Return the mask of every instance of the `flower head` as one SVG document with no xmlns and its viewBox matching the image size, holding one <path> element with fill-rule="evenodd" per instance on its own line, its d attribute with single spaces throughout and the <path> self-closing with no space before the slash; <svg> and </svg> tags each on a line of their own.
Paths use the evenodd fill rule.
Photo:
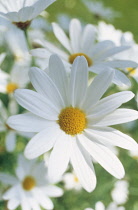
<svg viewBox="0 0 138 210">
<path fill-rule="evenodd" d="M 0 173 L 0 181 L 9 185 L 11 185 L 11 188 L 6 191 L 3 196 L 3 199 L 8 201 L 7 205 L 10 210 L 16 209 L 19 205 L 21 205 L 22 209 L 29 210 L 40 209 L 39 205 L 40 207 L 41 205 L 44 209 L 48 209 L 50 210 L 54 207 L 52 202 L 49 197 L 58 197 L 62 195 L 63 193 L 62 189 L 58 187 L 51 184 L 47 176 L 47 169 L 44 165 L 44 163 L 38 163 L 35 161 L 29 161 L 25 159 L 21 154 L 18 159 L 18 165 L 15 172 L 17 176 L 12 176 L 4 173 Z"/>
<path fill-rule="evenodd" d="M 57 53 L 68 68 L 67 68 L 69 72 L 72 64 L 77 56 L 84 56 L 88 62 L 89 71 L 99 74 L 100 73 L 109 67 L 115 69 L 115 74 L 113 80 L 114 83 L 121 86 L 125 85 L 130 87 L 130 82 L 128 78 L 122 72 L 118 70 L 123 68 L 130 67 L 134 68 L 138 66 L 137 62 L 126 60 L 122 60 L 113 58 L 113 56 L 129 48 L 129 46 L 116 46 L 113 42 L 109 40 L 105 40 L 97 43 L 96 40 L 97 36 L 97 32 L 96 27 L 91 24 L 87 24 L 83 29 L 80 22 L 80 21 L 76 19 L 72 19 L 69 26 L 69 38 L 58 24 L 53 23 L 53 30 L 54 34 L 58 40 L 61 44 L 66 50 L 62 50 L 47 41 L 41 40 L 36 42 L 40 44 L 45 48 L 39 48 L 31 50 L 31 54 L 36 57 L 43 58 L 48 65 L 48 59 L 52 53 Z"/>
<path fill-rule="evenodd" d="M 76 175 L 85 189 L 90 192 L 96 187 L 96 178 L 91 158 L 91 156 L 105 168 L 110 173 L 117 178 L 122 178 L 124 175 L 124 169 L 121 163 L 116 156 L 112 153 L 108 147 L 108 145 L 114 145 L 128 149 L 135 149 L 138 145 L 132 138 L 109 126 L 127 122 L 138 118 L 138 112 L 133 110 L 120 108 L 118 109 L 119 106 L 128 101 L 134 96 L 132 92 L 128 91 L 125 91 L 114 94 L 101 99 L 101 98 L 111 83 L 114 76 L 114 71 L 108 69 L 104 72 L 98 75 L 88 87 L 88 65 L 86 59 L 82 56 L 76 58 L 72 66 L 70 78 L 68 76 L 61 60 L 55 55 L 50 57 L 49 66 L 49 74 L 37 68 L 32 68 L 30 71 L 30 79 L 37 92 L 30 90 L 21 89 L 15 91 L 15 97 L 18 103 L 28 110 L 30 112 L 9 118 L 8 123 L 13 128 L 22 131 L 28 131 L 39 132 L 31 140 L 28 144 L 25 150 L 26 157 L 31 159 L 37 157 L 53 148 L 49 159 L 48 170 L 49 176 L 51 180 L 55 180 L 63 174 L 67 167 L 70 160 Z"/>
<path fill-rule="evenodd" d="M 32 1 L 28 0 L 20 0 L 16 1 L 13 5 L 13 1 L 11 0 L 6 0 L 4 1 L 0 1 L 0 15 L 7 20 L 8 20 L 18 27 L 19 28 L 24 30 L 25 29 L 30 25 L 32 19 L 33 19 L 37 16 L 50 5 L 56 0 L 36 0 Z"/>
</svg>

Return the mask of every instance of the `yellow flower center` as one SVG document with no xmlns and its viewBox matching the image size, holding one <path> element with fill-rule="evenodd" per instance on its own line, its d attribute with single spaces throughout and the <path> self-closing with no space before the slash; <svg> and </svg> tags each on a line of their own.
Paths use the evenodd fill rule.
<svg viewBox="0 0 138 210">
<path fill-rule="evenodd" d="M 36 182 L 34 178 L 30 176 L 26 176 L 22 183 L 22 185 L 23 189 L 29 191 L 33 189 L 36 185 Z"/>
<path fill-rule="evenodd" d="M 13 93 L 16 88 L 17 90 L 18 86 L 16 83 L 9 83 L 9 85 L 8 83 L 6 87 L 7 93 Z"/>
<path fill-rule="evenodd" d="M 78 177 L 74 176 L 74 182 L 78 183 L 79 181 Z"/>
<path fill-rule="evenodd" d="M 77 53 L 70 55 L 69 60 L 69 62 L 72 64 L 77 56 L 84 56 L 86 59 L 89 67 L 92 66 L 93 63 L 91 58 L 85 54 L 83 53 Z"/>
<path fill-rule="evenodd" d="M 134 75 L 136 73 L 136 69 L 131 67 L 128 67 L 127 70 L 128 71 L 130 75 Z"/>
<path fill-rule="evenodd" d="M 70 135 L 74 135 L 82 133 L 82 132 L 86 127 L 87 122 L 85 113 L 81 110 L 78 108 L 68 107 L 64 109 L 63 109 L 59 115 L 59 118 L 58 123 L 60 127 L 65 133 Z"/>
</svg>

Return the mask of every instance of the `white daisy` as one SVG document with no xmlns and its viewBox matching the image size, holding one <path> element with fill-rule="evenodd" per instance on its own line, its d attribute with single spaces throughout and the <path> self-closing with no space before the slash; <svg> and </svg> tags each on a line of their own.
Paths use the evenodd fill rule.
<svg viewBox="0 0 138 210">
<path fill-rule="evenodd" d="M 99 201 L 95 204 L 95 208 L 94 209 L 90 208 L 83 209 L 86 210 L 105 210 L 105 208 L 104 204 L 100 201 Z"/>
<path fill-rule="evenodd" d="M 114 68 L 115 70 L 115 75 L 113 81 L 115 84 L 122 85 L 130 85 L 130 82 L 128 78 L 122 72 L 118 70 L 118 68 L 133 67 L 131 68 L 138 66 L 136 62 L 125 60 L 113 60 L 113 56 L 118 53 L 123 51 L 129 48 L 128 46 L 124 46 L 116 47 L 114 43 L 111 41 L 107 40 L 97 43 L 96 40 L 97 32 L 95 26 L 94 26 L 90 24 L 86 25 L 84 29 L 82 29 L 81 24 L 78 19 L 73 19 L 70 23 L 69 27 L 69 31 L 70 39 L 69 39 L 59 25 L 55 23 L 53 23 L 53 30 L 56 37 L 60 42 L 66 49 L 66 51 L 64 51 L 60 49 L 52 44 L 44 40 L 40 41 L 38 39 L 37 43 L 41 44 L 44 48 L 40 48 L 32 50 L 31 49 L 31 54 L 34 56 L 45 59 L 45 63 L 47 58 L 47 65 L 50 55 L 53 53 L 57 53 L 62 59 L 65 64 L 69 67 L 70 67 L 76 57 L 79 56 L 83 55 L 86 59 L 88 63 L 89 69 L 89 71 L 91 71 L 97 74 L 98 74 L 103 71 L 108 67 Z"/>
<path fill-rule="evenodd" d="M 50 57 L 49 66 L 49 75 L 43 71 L 35 67 L 30 70 L 30 79 L 37 92 L 30 90 L 21 89 L 15 91 L 15 97 L 18 103 L 32 113 L 23 114 L 14 116 L 9 118 L 8 122 L 11 127 L 21 131 L 40 132 L 34 136 L 28 144 L 25 150 L 26 157 L 31 159 L 35 158 L 48 151 L 54 147 L 51 153 L 49 161 L 49 177 L 53 180 L 55 180 L 63 174 L 67 167 L 70 160 L 76 175 L 85 189 L 90 192 L 96 187 L 96 178 L 91 159 L 91 156 L 99 163 L 110 173 L 117 178 L 122 178 L 124 175 L 124 169 L 121 163 L 115 155 L 108 149 L 108 145 L 114 145 L 128 149 L 135 149 L 138 145 L 132 138 L 115 129 L 107 126 L 128 122 L 138 118 L 138 112 L 130 109 L 116 109 L 120 106 L 131 99 L 135 95 L 129 91 L 120 92 L 109 96 L 103 99 L 100 99 L 111 83 L 114 76 L 114 71 L 108 70 L 98 75 L 88 88 L 88 67 L 86 59 L 83 56 L 76 58 L 72 66 L 71 74 L 69 79 L 62 62 L 56 55 Z"/>
<path fill-rule="evenodd" d="M 51 210 L 54 207 L 52 202 L 50 198 L 48 197 L 57 197 L 62 196 L 63 192 L 61 188 L 57 187 L 58 186 L 51 185 L 47 176 L 47 170 L 44 165 L 44 163 L 38 163 L 35 161 L 30 161 L 26 160 L 23 156 L 20 155 L 18 159 L 18 165 L 15 171 L 16 175 L 16 177 L 8 174 L 2 173 L 0 173 L 0 179 L 3 183 L 11 185 L 12 187 L 5 192 L 3 196 L 3 200 L 8 200 L 7 207 L 11 210 L 16 209 L 20 204 L 22 208 L 22 210 L 41 210 L 40 206 L 41 206 L 45 209 Z"/>
<path fill-rule="evenodd" d="M 0 15 L 7 20 L 7 24 L 9 20 L 11 22 L 21 29 L 26 29 L 30 24 L 32 19 L 33 19 L 36 17 L 44 10 L 56 0 L 16 0 L 13 4 L 13 0 L 4 0 L 6 1 L 0 0 Z"/>
<path fill-rule="evenodd" d="M 9 105 L 7 110 L 6 108 L 0 99 L 0 111 L 1 109 L 0 116 L 0 132 L 5 132 L 5 146 L 7 151 L 10 152 L 14 151 L 15 147 L 16 147 L 16 143 L 17 135 L 23 136 L 25 137 L 29 137 L 29 138 L 33 136 L 33 134 L 32 133 L 28 133 L 16 131 L 9 126 L 6 122 L 10 115 L 12 114 L 16 114 L 18 113 L 18 109 L 17 104 L 14 100 L 10 100 Z"/>
<path fill-rule="evenodd" d="M 15 61 L 25 66 L 30 66 L 31 61 L 31 57 L 29 51 L 28 46 L 25 35 L 24 36 L 24 32 L 17 28 L 12 28 L 6 32 L 5 35 L 5 41 L 8 46 L 8 51 L 9 49 L 14 57 Z"/>
<path fill-rule="evenodd" d="M 29 67 L 30 66 L 24 66 L 19 62 L 15 62 L 13 67 L 12 68 L 11 72 L 9 74 L 1 70 L 0 71 L 0 92 L 12 95 L 15 90 L 15 89 L 20 88 L 25 88 L 29 81 L 28 73 Z"/>
<path fill-rule="evenodd" d="M 108 8 L 103 5 L 103 2 L 97 1 L 93 2 L 89 0 L 90 1 L 85 1 L 87 0 L 83 1 L 84 4 L 90 12 L 92 12 L 95 17 L 95 18 L 100 19 L 110 20 L 110 21 L 117 17 L 120 17 L 121 14 L 119 12 L 115 12 L 113 9 L 108 7 Z"/>
<path fill-rule="evenodd" d="M 86 210 L 125 210 L 125 208 L 121 206 L 119 207 L 114 203 L 113 202 L 109 204 L 107 208 L 106 208 L 102 202 L 100 201 L 98 201 L 95 205 L 95 209 L 89 208 L 83 209 Z"/>
<path fill-rule="evenodd" d="M 126 203 L 126 202 L 128 198 L 128 193 L 129 193 L 128 189 L 129 185 L 127 181 L 123 180 L 120 180 L 116 182 L 114 188 L 111 193 L 112 198 L 115 203 L 119 205 L 122 204 Z"/>
<path fill-rule="evenodd" d="M 68 172 L 68 173 L 67 173 L 63 176 L 63 180 L 65 188 L 68 190 L 73 190 L 71 189 L 80 190 L 82 189 L 82 186 L 78 178 L 73 171 L 72 173 Z"/>
</svg>

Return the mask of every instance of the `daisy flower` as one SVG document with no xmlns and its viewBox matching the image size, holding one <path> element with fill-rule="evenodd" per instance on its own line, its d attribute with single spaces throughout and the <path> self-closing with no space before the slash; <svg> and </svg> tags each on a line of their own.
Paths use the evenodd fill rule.
<svg viewBox="0 0 138 210">
<path fill-rule="evenodd" d="M 135 96 L 131 91 L 125 91 L 114 94 L 102 99 L 101 98 L 111 83 L 114 76 L 114 71 L 108 70 L 98 75 L 88 88 L 88 65 L 86 60 L 82 55 L 76 58 L 72 66 L 71 74 L 69 79 L 64 66 L 60 58 L 56 55 L 51 55 L 49 63 L 49 75 L 45 72 L 35 67 L 30 70 L 29 75 L 32 83 L 37 92 L 30 90 L 21 89 L 15 91 L 15 97 L 18 103 L 30 112 L 23 114 L 10 117 L 7 123 L 13 128 L 21 131 L 38 132 L 31 140 L 28 144 L 25 150 L 25 154 L 27 158 L 32 159 L 37 157 L 52 149 L 48 166 L 49 176 L 51 180 L 55 180 L 65 172 L 69 162 L 71 162 L 76 175 L 85 189 L 89 192 L 95 188 L 96 184 L 96 178 L 91 158 L 91 156 L 99 163 L 110 173 L 117 178 L 121 179 L 124 175 L 124 169 L 121 163 L 115 155 L 108 149 L 108 145 L 114 145 L 128 149 L 135 149 L 138 145 L 132 138 L 109 126 L 128 122 L 138 118 L 138 112 L 130 109 L 117 108 Z"/>
<path fill-rule="evenodd" d="M 122 46 L 116 47 L 114 43 L 110 40 L 106 40 L 101 42 L 96 42 L 97 33 L 96 28 L 92 25 L 90 24 L 86 25 L 84 29 L 82 29 L 81 24 L 78 19 L 72 19 L 69 26 L 69 31 L 70 39 L 69 39 L 59 25 L 55 23 L 53 23 L 53 30 L 56 37 L 66 50 L 65 52 L 47 41 L 42 40 L 35 41 L 38 43 L 44 47 L 45 48 L 40 48 L 32 50 L 31 49 L 31 54 L 34 56 L 45 59 L 48 61 L 51 54 L 55 53 L 59 55 L 67 66 L 68 66 L 69 70 L 73 62 L 77 56 L 84 56 L 88 62 L 89 70 L 97 74 L 98 74 L 103 71 L 108 67 L 114 68 L 115 70 L 115 75 L 113 81 L 115 84 L 122 85 L 126 84 L 124 85 L 130 86 L 130 82 L 128 78 L 122 72 L 118 70 L 118 68 L 133 67 L 131 68 L 138 66 L 136 62 L 125 60 L 113 60 L 112 57 L 116 54 L 125 50 L 129 48 L 128 46 Z"/>
<path fill-rule="evenodd" d="M 10 152 L 14 151 L 14 150 L 16 146 L 17 135 L 18 135 L 30 138 L 31 137 L 34 135 L 31 133 L 20 132 L 13 129 L 9 126 L 6 122 L 8 118 L 11 114 L 16 114 L 18 113 L 18 109 L 17 104 L 12 98 L 9 103 L 8 109 L 6 109 L 6 108 L 0 99 L 0 111 L 1 109 L 0 116 L 0 132 L 4 132 L 5 134 L 5 146 L 7 151 Z"/>
<path fill-rule="evenodd" d="M 92 12 L 95 17 L 95 18 L 99 19 L 112 20 L 115 18 L 120 16 L 120 13 L 119 12 L 115 12 L 113 9 L 108 7 L 108 8 L 103 5 L 103 2 L 97 1 L 94 2 L 90 1 L 83 1 L 84 4 L 90 12 Z"/>
<path fill-rule="evenodd" d="M 109 204 L 110 205 L 106 208 L 102 202 L 98 201 L 95 205 L 95 209 L 89 208 L 83 209 L 86 210 L 125 210 L 125 208 L 121 206 L 119 207 L 114 203 L 113 202 Z"/>
<path fill-rule="evenodd" d="M 16 0 L 13 4 L 13 0 L 4 0 L 6 1 L 0 0 L 0 15 L 7 20 L 7 25 L 9 21 L 14 24 L 21 29 L 26 29 L 30 24 L 33 18 L 34 19 L 36 17 L 44 10 L 56 0 Z"/>
<path fill-rule="evenodd" d="M 15 90 L 15 89 L 20 88 L 24 88 L 29 83 L 29 79 L 28 74 L 29 66 L 24 66 L 19 62 L 15 62 L 13 67 L 12 68 L 11 72 L 9 74 L 1 70 L 0 71 L 0 92 L 8 94 L 12 96 L 12 95 Z"/>
<path fill-rule="evenodd" d="M 6 184 L 11 185 L 11 188 L 6 191 L 3 195 L 3 199 L 8 201 L 7 205 L 8 209 L 12 210 L 17 208 L 20 204 L 22 208 L 22 210 L 40 210 L 40 206 L 41 206 L 45 209 L 51 210 L 54 206 L 53 203 L 49 197 L 57 197 L 62 196 L 63 192 L 61 188 L 58 187 L 51 184 L 47 176 L 47 170 L 43 163 L 38 163 L 35 161 L 29 161 L 25 159 L 21 154 L 18 159 L 18 165 L 15 171 L 16 176 L 8 175 L 10 174 L 0 173 L 0 181 L 1 181 Z"/>
<path fill-rule="evenodd" d="M 111 193 L 112 198 L 115 203 L 119 205 L 122 204 L 126 203 L 126 202 L 128 198 L 128 192 L 129 194 L 128 189 L 129 185 L 127 181 L 123 180 L 120 180 L 116 182 L 114 188 Z"/>
<path fill-rule="evenodd" d="M 80 190 L 82 189 L 82 186 L 78 178 L 75 174 L 74 172 L 70 173 L 69 172 L 67 173 L 63 176 L 63 180 L 65 188 L 68 190 L 73 190 L 71 189 Z"/>
</svg>

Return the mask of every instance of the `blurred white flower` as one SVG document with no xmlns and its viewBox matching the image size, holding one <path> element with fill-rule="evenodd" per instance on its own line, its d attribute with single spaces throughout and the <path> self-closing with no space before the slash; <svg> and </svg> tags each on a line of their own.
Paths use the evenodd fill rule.
<svg viewBox="0 0 138 210">
<path fill-rule="evenodd" d="M 13 67 L 12 68 L 11 72 L 9 74 L 1 70 L 0 71 L 0 92 L 8 94 L 13 95 L 13 94 L 15 90 L 15 89 L 20 88 L 25 88 L 29 81 L 28 73 L 29 69 L 28 65 L 27 67 L 20 64 L 20 62 L 15 62 Z"/>
<path fill-rule="evenodd" d="M 100 1 L 98 3 L 98 1 L 82 0 L 82 1 L 89 11 L 93 13 L 94 16 L 98 19 L 102 19 L 109 20 L 111 21 L 117 17 L 120 17 L 121 15 L 121 13 L 114 11 L 112 8 L 106 7 L 102 4 L 104 3 Z"/>
<path fill-rule="evenodd" d="M 8 50 L 10 50 L 12 54 L 13 55 L 16 62 L 20 63 L 20 65 L 29 66 L 30 66 L 31 61 L 31 57 L 29 51 L 28 46 L 25 35 L 24 36 L 24 32 L 17 28 L 12 28 L 8 30 L 7 30 L 5 34 L 5 41 L 8 46 Z"/>
<path fill-rule="evenodd" d="M 137 149 L 133 151 L 129 151 L 129 155 L 134 159 L 138 160 L 138 149 Z"/>
<path fill-rule="evenodd" d="M 15 91 L 15 97 L 18 103 L 30 112 L 10 117 L 8 121 L 9 126 L 20 131 L 33 132 L 39 132 L 31 140 L 28 144 L 25 150 L 25 154 L 27 158 L 32 159 L 37 157 L 52 149 L 48 164 L 49 172 L 49 176 L 51 180 L 55 180 L 63 174 L 67 168 L 69 162 L 71 162 L 76 175 L 85 189 L 90 192 L 96 187 L 96 177 L 91 159 L 91 155 L 103 167 L 110 173 L 117 178 L 121 179 L 124 175 L 124 169 L 118 158 L 112 153 L 108 147 L 109 144 L 132 150 L 138 147 L 137 143 L 132 138 L 109 126 L 124 123 L 138 118 L 138 112 L 130 109 L 116 109 L 120 106 L 134 97 L 134 93 L 127 91 L 119 92 L 101 99 L 102 96 L 106 91 L 110 85 L 114 76 L 114 72 L 109 69 L 95 77 L 92 83 L 88 87 L 88 65 L 86 59 L 82 56 L 77 57 L 73 63 L 70 78 L 68 76 L 61 60 L 57 55 L 51 55 L 49 63 L 49 75 L 43 71 L 35 67 L 30 70 L 29 75 L 32 83 L 37 92 L 30 90 L 21 89 Z"/>
<path fill-rule="evenodd" d="M 126 203 L 126 202 L 128 198 L 129 191 L 128 190 L 129 185 L 127 181 L 123 180 L 119 181 L 117 181 L 114 186 L 114 188 L 111 193 L 112 198 L 115 203 L 119 205 L 122 204 Z"/>
<path fill-rule="evenodd" d="M 16 146 L 16 141 L 17 135 L 18 135 L 30 138 L 31 137 L 34 135 L 31 133 L 22 132 L 16 131 L 10 127 L 7 123 L 7 120 L 11 114 L 17 114 L 18 112 L 18 106 L 16 102 L 12 99 L 11 99 L 9 103 L 9 105 L 7 109 L 6 108 L 0 99 L 0 132 L 5 132 L 5 142 L 6 150 L 9 152 L 15 151 L 14 150 Z"/>
<path fill-rule="evenodd" d="M 15 0 L 14 4 L 13 1 L 14 0 L 4 0 L 6 1 L 0 0 L 0 15 L 7 20 L 7 24 L 9 24 L 8 21 L 9 21 L 14 24 L 21 29 L 26 29 L 30 24 L 32 19 L 33 19 L 36 17 L 44 10 L 56 0 Z"/>
<path fill-rule="evenodd" d="M 67 174 L 63 175 L 63 179 L 64 185 L 67 190 L 75 189 L 76 190 L 81 190 L 82 188 L 82 186 L 78 178 L 75 174 L 75 172 L 71 172 L 73 173 L 65 173 Z"/>
<path fill-rule="evenodd" d="M 59 25 L 53 22 L 53 30 L 56 37 L 66 50 L 62 50 L 51 43 L 47 41 L 43 40 L 37 40 L 38 44 L 39 44 L 45 48 L 38 48 L 30 51 L 33 56 L 45 59 L 45 69 L 48 65 L 48 61 L 51 54 L 56 53 L 58 54 L 64 63 L 67 67 L 68 71 L 70 71 L 70 67 L 74 60 L 78 56 L 84 56 L 88 62 L 89 70 L 90 71 L 98 74 L 103 71 L 109 67 L 113 68 L 115 71 L 115 75 L 113 81 L 116 84 L 121 86 L 122 85 L 130 86 L 130 82 L 126 75 L 117 69 L 128 67 L 136 68 L 138 65 L 136 62 L 127 60 L 113 59 L 113 56 L 129 48 L 128 46 L 120 46 L 116 47 L 114 43 L 110 40 L 106 40 L 101 42 L 96 43 L 97 32 L 96 27 L 88 23 L 83 30 L 80 21 L 76 19 L 72 19 L 69 26 L 69 30 L 70 40 L 65 33 Z"/>
<path fill-rule="evenodd" d="M 125 210 L 125 208 L 121 206 L 119 208 L 116 204 L 116 203 L 113 202 L 109 204 L 107 208 L 106 208 L 102 202 L 99 201 L 95 204 L 95 208 L 94 209 L 90 208 L 83 209 L 86 210 Z"/>
<path fill-rule="evenodd" d="M 62 196 L 63 192 L 61 188 L 58 187 L 51 184 L 47 176 L 47 168 L 45 167 L 43 161 L 42 163 L 38 163 L 35 161 L 29 161 L 25 159 L 21 154 L 18 159 L 18 165 L 15 171 L 16 176 L 12 176 L 8 174 L 2 173 L 0 173 L 0 181 L 8 185 L 11 185 L 11 188 L 6 191 L 3 195 L 3 199 L 8 201 L 7 205 L 8 209 L 12 210 L 17 208 L 20 204 L 22 208 L 22 210 L 40 210 L 40 206 L 41 206 L 45 209 L 46 209 L 50 210 L 54 208 L 54 206 L 50 198 L 48 197 L 57 197 Z"/>
</svg>

